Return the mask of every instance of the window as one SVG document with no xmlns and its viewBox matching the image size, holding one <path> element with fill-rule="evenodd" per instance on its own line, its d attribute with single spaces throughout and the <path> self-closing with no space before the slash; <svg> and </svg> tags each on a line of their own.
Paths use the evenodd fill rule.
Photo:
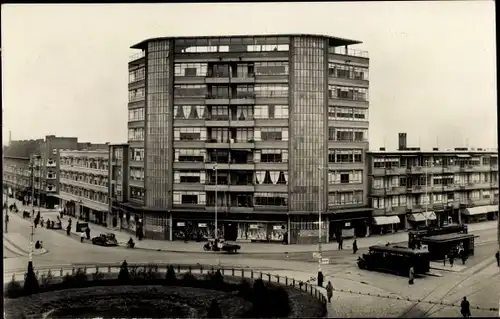
<svg viewBox="0 0 500 319">
<path fill-rule="evenodd" d="M 255 193 L 254 198 L 254 205 L 257 206 L 287 206 L 288 198 L 288 194 L 286 193 Z"/>
<path fill-rule="evenodd" d="M 329 76 L 337 78 L 343 78 L 357 80 L 361 80 L 368 81 L 369 77 L 368 76 L 369 69 L 364 67 L 357 67 L 344 64 L 329 63 Z"/>
<path fill-rule="evenodd" d="M 176 149 L 175 152 L 175 161 L 178 162 L 205 162 L 206 155 L 206 151 L 205 150 L 197 149 Z"/>
<path fill-rule="evenodd" d="M 329 127 L 329 140 L 335 141 L 350 142 L 368 142 L 368 129 L 356 128 Z"/>
<path fill-rule="evenodd" d="M 255 108 L 255 118 L 258 119 L 288 119 L 289 117 L 288 109 L 288 105 L 256 105 Z"/>
<path fill-rule="evenodd" d="M 288 75 L 289 71 L 289 66 L 288 62 L 255 62 L 255 74 L 258 75 Z"/>
<path fill-rule="evenodd" d="M 204 184 L 205 182 L 205 174 L 204 172 L 196 171 L 176 171 L 178 172 L 174 172 L 174 182 L 177 183 L 189 183 Z"/>
<path fill-rule="evenodd" d="M 174 204 L 192 204 L 205 205 L 206 201 L 206 196 L 205 192 L 193 192 L 185 191 L 183 192 L 174 192 L 173 195 L 173 200 Z"/>
<path fill-rule="evenodd" d="M 146 79 L 145 78 L 145 68 L 143 67 L 140 68 L 132 71 L 129 71 L 129 83 L 132 83 Z"/>
<path fill-rule="evenodd" d="M 260 150 L 256 150 L 254 154 L 254 161 L 256 162 L 271 163 L 284 163 L 288 162 L 288 150 L 284 149 L 264 149 Z"/>
<path fill-rule="evenodd" d="M 328 106 L 328 112 L 329 120 L 333 120 L 354 121 L 368 121 L 368 109 L 360 108 L 344 107 Z"/>
<path fill-rule="evenodd" d="M 240 121 L 249 120 L 255 119 L 254 118 L 253 106 L 247 105 L 238 105 L 237 107 L 236 114 L 233 114 L 231 120 L 236 120 Z"/>
<path fill-rule="evenodd" d="M 284 141 L 288 140 L 288 128 L 272 127 L 261 127 L 259 132 L 257 128 L 256 131 L 260 133 L 260 140 L 265 141 L 280 140 L 284 140 Z"/>
<path fill-rule="evenodd" d="M 236 88 L 236 95 L 234 98 L 242 99 L 247 98 L 255 98 L 254 86 L 252 85 L 238 85 Z"/>
<path fill-rule="evenodd" d="M 255 180 L 256 184 L 287 184 L 288 178 L 288 172 L 276 171 L 256 171 L 255 174 Z"/>
<path fill-rule="evenodd" d="M 206 140 L 206 129 L 204 128 L 190 127 L 187 127 L 183 128 L 174 128 L 174 139 L 177 140 L 189 140 L 202 141 Z"/>
<path fill-rule="evenodd" d="M 207 89 L 206 85 L 200 84 L 183 84 L 181 85 L 175 85 L 174 90 L 174 96 L 177 97 L 192 97 L 205 98 L 207 93 Z"/>
<path fill-rule="evenodd" d="M 236 128 L 236 136 L 233 136 L 233 140 L 235 137 L 235 141 L 233 142 L 244 142 L 253 141 L 254 137 L 254 129 L 250 128 Z"/>
<path fill-rule="evenodd" d="M 137 108 L 135 109 L 129 109 L 128 112 L 128 120 L 131 121 L 140 121 L 144 120 L 145 110 L 145 108 Z"/>
<path fill-rule="evenodd" d="M 175 105 L 174 108 L 174 118 L 177 119 L 204 119 L 205 117 L 206 111 L 206 107 L 203 105 Z"/>
<path fill-rule="evenodd" d="M 230 96 L 230 91 L 228 86 L 221 86 L 213 85 L 215 86 L 211 86 L 210 91 L 209 98 L 214 99 L 228 99 Z"/>
<path fill-rule="evenodd" d="M 256 84 L 255 87 L 255 96 L 259 98 L 285 97 L 288 97 L 288 85 L 286 84 Z"/>
<path fill-rule="evenodd" d="M 140 89 L 130 90 L 129 93 L 129 102 L 133 102 L 137 101 L 144 100 L 145 96 L 145 89 L 143 88 L 138 88 Z"/>
<path fill-rule="evenodd" d="M 362 204 L 363 202 L 363 191 L 347 191 L 349 192 L 344 192 L 330 193 L 329 196 L 329 205 L 335 206 L 339 205 L 343 205 Z"/>
<path fill-rule="evenodd" d="M 131 186 L 130 189 L 130 198 L 134 200 L 144 201 L 145 194 L 145 190 L 144 189 L 139 187 L 135 187 Z"/>
<path fill-rule="evenodd" d="M 289 51 L 289 45 L 287 44 L 282 44 L 278 45 L 251 45 L 247 46 L 247 51 L 250 52 L 263 52 L 282 51 Z"/>
<path fill-rule="evenodd" d="M 133 128 L 128 130 L 128 140 L 131 141 L 143 141 L 144 139 L 144 128 Z"/>
<path fill-rule="evenodd" d="M 144 168 L 140 168 L 132 167 L 130 169 L 130 177 L 132 180 L 143 181 L 144 181 Z"/>
<path fill-rule="evenodd" d="M 329 184 L 361 184 L 363 179 L 363 171 L 361 170 L 347 170 L 343 171 L 329 171 L 328 174 Z"/>
<path fill-rule="evenodd" d="M 203 76 L 203 77 L 207 75 L 207 63 L 177 63 L 176 62 L 174 71 L 175 76 L 188 76 L 192 77 L 199 76 Z"/>
<path fill-rule="evenodd" d="M 210 141 L 213 142 L 225 143 L 229 142 L 229 129 L 227 128 L 211 128 L 210 131 Z"/>
<path fill-rule="evenodd" d="M 229 107 L 227 106 L 212 106 L 211 108 L 210 117 L 208 117 L 212 120 L 229 120 Z"/>
<path fill-rule="evenodd" d="M 332 85 L 329 85 L 329 98 L 337 99 L 341 99 L 361 101 L 368 101 L 368 89 L 364 88 L 352 87 Z"/>
</svg>

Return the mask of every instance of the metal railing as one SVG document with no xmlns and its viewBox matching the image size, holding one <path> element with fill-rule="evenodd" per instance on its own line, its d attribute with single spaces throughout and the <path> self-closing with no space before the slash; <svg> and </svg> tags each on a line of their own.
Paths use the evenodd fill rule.
<svg viewBox="0 0 500 319">
<path fill-rule="evenodd" d="M 140 51 L 142 52 L 139 52 L 129 57 L 129 62 L 131 62 L 142 58 L 145 57 L 145 51 Z"/>
<path fill-rule="evenodd" d="M 168 267 L 173 266 L 176 274 L 183 274 L 187 273 L 198 274 L 208 274 L 219 270 L 223 276 L 237 277 L 253 281 L 259 279 L 267 282 L 297 289 L 309 294 L 326 306 L 327 302 L 325 295 L 310 283 L 297 280 L 292 278 L 256 271 L 252 269 L 248 269 L 197 264 L 172 265 L 170 264 L 140 264 L 132 263 L 127 265 L 129 272 L 139 271 L 140 270 L 147 271 L 154 268 L 159 273 L 167 273 Z M 54 278 L 61 278 L 68 274 L 74 275 L 79 270 L 89 275 L 98 273 L 109 274 L 118 274 L 122 264 L 92 263 L 94 264 L 77 264 L 70 266 L 66 266 L 56 267 L 52 266 L 44 267 L 36 267 L 36 274 L 38 279 L 47 278 L 49 273 Z M 18 281 L 24 280 L 25 272 L 4 272 L 4 281 L 7 285 L 10 280 Z"/>
</svg>

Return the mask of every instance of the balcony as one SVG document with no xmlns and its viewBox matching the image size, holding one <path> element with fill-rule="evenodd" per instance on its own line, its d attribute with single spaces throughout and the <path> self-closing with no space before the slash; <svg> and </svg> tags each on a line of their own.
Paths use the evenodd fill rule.
<svg viewBox="0 0 500 319">
<path fill-rule="evenodd" d="M 139 52 L 129 57 L 129 63 L 135 62 L 143 58 L 145 58 L 145 51 L 140 51 L 142 52 Z"/>
<path fill-rule="evenodd" d="M 255 191 L 255 187 L 253 184 L 239 185 L 235 184 L 231 184 L 229 187 L 229 191 L 232 192 L 253 192 Z"/>
<path fill-rule="evenodd" d="M 251 150 L 255 148 L 255 145 L 254 140 L 242 140 L 230 139 L 230 148 L 233 149 Z"/>
<path fill-rule="evenodd" d="M 56 168 L 55 167 L 57 166 L 57 162 L 55 160 L 51 159 L 50 158 L 47 162 L 46 167 Z"/>
<path fill-rule="evenodd" d="M 395 186 L 391 187 L 388 187 L 386 193 L 387 191 L 387 194 L 393 195 L 406 194 L 406 186 Z"/>
<path fill-rule="evenodd" d="M 225 141 L 226 142 L 215 140 L 217 139 L 210 139 L 205 141 L 205 148 L 210 149 L 228 149 L 230 148 L 230 144 L 229 140 Z"/>
<path fill-rule="evenodd" d="M 255 83 L 255 75 L 252 73 L 248 73 L 246 74 L 242 74 L 236 75 L 231 77 L 230 82 L 236 84 L 251 84 Z"/>
<path fill-rule="evenodd" d="M 385 196 L 386 194 L 386 189 L 384 188 L 372 188 L 371 193 L 372 196 Z"/>
<path fill-rule="evenodd" d="M 410 173 L 415 174 L 424 174 L 425 172 L 425 171 L 424 167 L 420 166 L 414 166 L 410 168 Z"/>
<path fill-rule="evenodd" d="M 231 120 L 229 123 L 229 127 L 234 128 L 251 128 L 255 127 L 255 122 L 254 120 L 249 118 L 247 119 L 242 119 L 238 118 L 235 116 L 234 115 L 231 119 Z"/>
<path fill-rule="evenodd" d="M 255 164 L 251 161 L 249 161 L 245 163 L 232 163 L 229 165 L 229 169 L 235 171 L 245 170 L 249 170 L 253 171 L 255 168 Z"/>
<path fill-rule="evenodd" d="M 229 190 L 229 185 L 225 184 L 219 184 L 215 185 L 215 183 L 211 183 L 211 181 L 209 184 L 205 184 L 205 191 L 214 192 L 217 190 L 219 192 L 228 192 Z"/>
<path fill-rule="evenodd" d="M 224 116 L 208 115 L 207 119 L 205 121 L 205 126 L 208 127 L 222 127 L 226 128 L 229 127 L 229 116 Z"/>
<path fill-rule="evenodd" d="M 391 167 L 386 169 L 386 175 L 404 175 L 406 172 L 406 167 Z"/>
<path fill-rule="evenodd" d="M 208 162 L 204 164 L 204 169 L 207 170 L 214 170 L 214 165 L 217 165 L 217 170 L 229 170 L 230 166 L 228 163 L 222 163 Z"/>
</svg>

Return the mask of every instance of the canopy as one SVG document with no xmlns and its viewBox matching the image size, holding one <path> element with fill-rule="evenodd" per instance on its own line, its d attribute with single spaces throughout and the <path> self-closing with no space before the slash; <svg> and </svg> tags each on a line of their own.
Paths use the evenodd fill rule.
<svg viewBox="0 0 500 319">
<path fill-rule="evenodd" d="M 463 215 L 472 216 L 490 213 L 490 212 L 494 212 L 498 211 L 498 206 L 494 205 L 487 205 L 485 206 L 480 206 L 476 207 L 468 208 L 463 212 Z"/>
<path fill-rule="evenodd" d="M 401 221 L 399 217 L 400 216 L 375 216 L 377 217 L 373 217 L 373 223 L 376 225 L 380 225 L 399 224 Z"/>
</svg>

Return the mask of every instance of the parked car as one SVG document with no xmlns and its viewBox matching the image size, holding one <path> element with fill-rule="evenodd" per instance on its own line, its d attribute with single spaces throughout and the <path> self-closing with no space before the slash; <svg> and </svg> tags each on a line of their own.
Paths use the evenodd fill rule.
<svg viewBox="0 0 500 319">
<path fill-rule="evenodd" d="M 93 238 L 92 239 L 92 244 L 96 245 L 107 246 L 118 246 L 118 242 L 115 236 L 115 234 L 111 233 L 103 233 Z"/>
</svg>

